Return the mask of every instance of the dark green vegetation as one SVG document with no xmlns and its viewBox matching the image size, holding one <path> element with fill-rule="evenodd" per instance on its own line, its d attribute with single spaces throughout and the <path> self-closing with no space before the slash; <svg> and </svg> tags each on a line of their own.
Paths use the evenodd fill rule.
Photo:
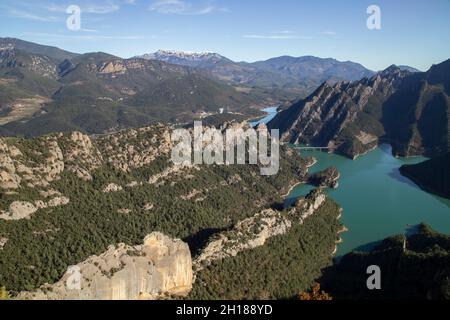
<svg viewBox="0 0 450 320">
<path fill-rule="evenodd" d="M 158 60 L 180 65 L 184 65 L 201 69 L 216 78 L 235 85 L 242 85 L 269 89 L 282 90 L 285 95 L 292 98 L 305 97 L 325 81 L 356 80 L 375 74 L 361 65 L 350 61 L 342 62 L 329 58 L 321 58 L 310 56 L 296 57 L 284 56 L 251 63 L 233 61 L 216 53 L 190 53 L 167 51 L 158 51 L 158 52 L 141 56 L 142 58 Z"/>
<path fill-rule="evenodd" d="M 221 81 L 213 79 L 203 71 L 158 61 L 141 59 L 123 59 L 104 53 L 73 54 L 58 49 L 8 38 L 0 40 L 0 114 L 6 123 L 0 127 L 0 135 L 7 136 L 16 135 L 35 136 L 52 132 L 77 130 L 92 133 L 102 133 L 128 127 L 136 127 L 159 121 L 186 122 L 206 114 L 217 114 L 222 107 L 227 112 L 238 112 L 249 118 L 260 114 L 258 107 L 276 102 L 271 96 L 274 91 L 248 87 L 237 88 Z M 40 107 L 39 103 L 24 115 L 22 98 L 37 99 L 45 98 L 46 103 Z M 17 113 L 22 116 L 14 117 Z"/>
<path fill-rule="evenodd" d="M 340 174 L 337 169 L 338 168 L 332 167 L 331 167 L 322 171 L 312 174 L 308 175 L 307 182 L 315 186 L 320 187 L 337 188 L 338 186 L 338 181 Z"/>
<path fill-rule="evenodd" d="M 339 153 L 353 158 L 374 148 L 377 144 L 385 142 L 392 145 L 394 155 L 405 156 L 419 155 L 434 156 L 448 152 L 450 148 L 449 130 L 450 126 L 450 59 L 430 68 L 427 72 L 411 72 L 392 66 L 372 77 L 349 83 L 341 82 L 334 84 L 325 83 L 307 98 L 298 102 L 279 114 L 268 124 L 268 128 L 279 128 L 285 141 L 292 143 L 310 144 L 317 146 L 329 146 Z"/>
<path fill-rule="evenodd" d="M 292 298 L 299 292 L 308 290 L 321 275 L 321 269 L 330 265 L 332 261 L 331 257 L 337 238 L 337 234 L 342 225 L 337 218 L 340 208 L 330 199 L 316 212 L 305 220 L 304 224 L 296 224 L 287 234 L 276 236 L 268 240 L 264 246 L 241 252 L 236 256 L 222 261 L 218 261 L 198 273 L 193 290 L 187 298 L 191 299 L 287 299 Z"/>
<path fill-rule="evenodd" d="M 401 173 L 414 181 L 418 185 L 425 190 L 450 199 L 450 152 L 441 156 L 436 157 L 418 164 L 412 165 L 403 165 L 400 169 Z"/>
<path fill-rule="evenodd" d="M 353 252 L 344 256 L 339 263 L 327 271 L 321 282 L 323 289 L 329 293 L 336 299 L 450 299 L 450 237 L 433 231 L 429 226 L 422 224 L 417 226 L 414 234 L 407 236 L 406 243 L 406 250 L 402 249 L 405 237 L 401 235 L 394 236 L 386 239 L 369 252 Z M 367 275 L 366 270 L 369 265 L 378 265 L 381 270 L 381 290 L 368 290 L 366 286 Z"/>
<path fill-rule="evenodd" d="M 153 231 L 158 231 L 188 241 L 192 251 L 196 251 L 214 231 L 225 229 L 265 208 L 281 206 L 283 201 L 279 195 L 287 191 L 287 187 L 304 178 L 306 162 L 294 153 L 287 153 L 283 148 L 279 174 L 267 177 L 259 175 L 259 167 L 250 165 L 214 166 L 201 166 L 199 170 L 192 168 L 173 173 L 153 184 L 147 182 L 149 178 L 172 166 L 166 154 L 160 154 L 151 163 L 127 171 L 119 170 L 108 159 L 117 155 L 127 155 L 128 147 L 120 153 L 118 148 L 133 145 L 137 150 L 143 141 L 152 141 L 153 134 L 162 135 L 154 130 L 135 135 L 125 132 L 99 137 L 93 140 L 94 147 L 101 151 L 103 158 L 101 167 L 91 170 L 92 181 L 84 181 L 66 169 L 74 163 L 81 166 L 96 155 L 92 148 L 89 155 L 72 159 L 68 156 L 75 147 L 74 142 L 68 139 L 68 135 L 55 137 L 64 156 L 65 169 L 57 179 L 44 189 L 52 188 L 71 199 L 67 205 L 37 210 L 29 219 L 10 221 L 0 220 L 0 237 L 9 239 L 0 252 L 0 284 L 13 292 L 33 289 L 43 284 L 57 282 L 70 265 L 81 262 L 91 255 L 103 253 L 109 245 L 118 243 L 139 244 L 145 235 Z M 17 159 L 31 166 L 43 164 L 48 156 L 43 147 L 46 136 L 29 140 L 13 138 L 3 139 L 7 144 L 16 146 L 22 153 Z M 38 192 L 42 187 L 28 187 L 24 184 L 13 193 L 0 192 L 0 209 L 5 211 L 14 200 L 33 202 L 43 197 Z M 107 193 L 101 191 L 111 182 L 124 186 L 122 191 Z M 304 260 L 313 276 L 321 261 Z M 117 137 L 119 144 L 113 149 L 108 148 Z M 328 237 L 333 235 L 333 228 L 321 235 Z M 196 195 L 188 197 L 195 190 L 200 192 Z M 311 245 L 315 245 L 317 239 L 311 239 Z M 151 209 L 145 209 L 147 204 L 152 204 Z M 152 142 L 150 146 L 157 146 L 158 142 Z M 126 186 L 134 181 L 134 186 Z M 121 209 L 129 209 L 128 213 Z"/>
</svg>

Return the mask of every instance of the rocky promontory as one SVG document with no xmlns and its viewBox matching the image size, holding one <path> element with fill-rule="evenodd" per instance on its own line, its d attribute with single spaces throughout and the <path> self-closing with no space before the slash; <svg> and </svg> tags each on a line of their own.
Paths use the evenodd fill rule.
<svg viewBox="0 0 450 320">
<path fill-rule="evenodd" d="M 43 285 L 38 290 L 31 292 L 23 292 L 18 295 L 17 299 L 50 300 L 122 300 L 155 299 L 163 298 L 167 296 L 186 296 L 192 288 L 192 266 L 190 250 L 187 244 L 177 239 L 172 239 L 158 232 L 154 232 L 146 236 L 142 245 L 131 246 L 124 244 L 112 245 L 102 255 L 92 256 L 83 262 L 69 268 L 61 280 L 52 285 Z"/>
<path fill-rule="evenodd" d="M 295 225 L 300 224 L 322 206 L 326 199 L 325 194 L 318 190 L 314 190 L 305 198 L 301 198 L 297 201 L 295 206 L 291 208 L 286 212 L 278 211 L 271 209 L 267 209 L 259 213 L 254 216 L 239 222 L 230 230 L 215 235 L 214 237 L 201 252 L 194 262 L 194 270 L 198 272 L 215 261 L 235 256 L 240 252 L 262 246 L 272 237 L 285 234 Z"/>
<path fill-rule="evenodd" d="M 331 167 L 322 171 L 312 174 L 308 175 L 307 179 L 308 183 L 318 187 L 334 188 L 334 189 L 338 187 L 338 180 L 340 176 L 340 174 L 336 168 L 335 167 Z"/>
</svg>

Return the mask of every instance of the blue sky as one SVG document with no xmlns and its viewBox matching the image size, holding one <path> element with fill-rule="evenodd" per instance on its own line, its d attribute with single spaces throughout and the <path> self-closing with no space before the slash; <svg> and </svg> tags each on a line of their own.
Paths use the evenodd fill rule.
<svg viewBox="0 0 450 320">
<path fill-rule="evenodd" d="M 450 0 L 330 0 L 312 1 L 290 0 L 75 0 L 0 0 L 0 36 L 17 38 L 60 47 L 75 52 L 103 51 L 123 57 L 128 57 L 163 49 L 194 51 L 213 51 L 238 61 L 256 61 L 282 55 L 332 57 L 342 61 L 351 60 L 360 63 L 373 70 L 383 69 L 392 64 L 410 65 L 423 70 L 450 57 Z M 81 31 L 71 31 L 66 28 L 67 14 L 64 10 L 71 4 L 81 7 Z M 366 25 L 368 5 L 377 4 L 381 10 L 381 30 L 369 30 Z"/>
</svg>

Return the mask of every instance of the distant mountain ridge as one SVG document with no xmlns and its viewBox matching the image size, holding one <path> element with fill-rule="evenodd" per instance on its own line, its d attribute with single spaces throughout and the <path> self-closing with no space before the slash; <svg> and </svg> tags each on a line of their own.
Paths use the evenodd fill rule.
<svg viewBox="0 0 450 320">
<path fill-rule="evenodd" d="M 395 155 L 405 156 L 422 155 L 434 156 L 447 152 L 450 147 L 450 97 L 450 59 L 432 67 L 428 71 L 411 73 L 393 65 L 369 78 L 351 82 L 323 83 L 314 93 L 281 112 L 268 124 L 268 128 L 279 128 L 284 141 L 292 143 L 302 143 L 320 146 L 326 146 L 340 153 L 353 158 L 370 150 L 380 143 L 386 142 L 391 144 Z"/>
<path fill-rule="evenodd" d="M 310 93 L 324 81 L 356 80 L 373 75 L 373 71 L 369 70 L 361 65 L 350 61 L 342 62 L 329 58 L 325 59 L 311 56 L 297 57 L 284 56 L 262 61 L 252 63 L 242 62 L 235 62 L 219 54 L 210 52 L 198 53 L 175 51 L 159 50 L 158 52 L 137 56 L 140 58 L 164 61 L 176 64 L 199 68 L 203 69 L 218 79 L 223 80 L 236 85 L 241 85 L 256 86 L 266 88 L 275 88 L 285 90 L 294 93 L 298 96 L 303 97 Z"/>
<path fill-rule="evenodd" d="M 19 135 L 34 136 L 56 131 L 83 131 L 89 133 L 101 133 L 150 124 L 159 121 L 182 123 L 210 116 L 221 118 L 220 110 L 225 111 L 223 118 L 238 117 L 242 120 L 261 115 L 259 108 L 263 106 L 284 104 L 304 96 L 307 92 L 314 91 L 324 80 L 332 85 L 342 80 L 358 78 L 373 72 L 356 63 L 311 57 L 282 57 L 254 63 L 235 62 L 215 53 L 187 53 L 176 51 L 162 51 L 140 58 L 125 59 L 102 52 L 78 54 L 59 49 L 10 38 L 0 38 L 0 135 Z"/>
<path fill-rule="evenodd" d="M 209 52 L 189 52 L 170 50 L 159 50 L 156 52 L 135 57 L 150 60 L 157 60 L 166 62 L 174 64 L 178 64 L 193 67 L 203 67 L 212 65 L 223 62 L 228 63 L 232 63 L 232 61 L 224 57 L 217 53 Z"/>
<path fill-rule="evenodd" d="M 53 59 L 60 61 L 73 58 L 79 55 L 79 54 L 74 53 L 63 50 L 56 47 L 47 46 L 25 41 L 19 39 L 13 38 L 0 38 L 0 50 L 4 50 L 5 48 L 22 50 L 32 54 L 39 55 L 44 55 Z"/>
<path fill-rule="evenodd" d="M 283 57 L 274 58 L 264 61 L 256 62 L 251 64 L 266 71 L 283 73 L 301 79 L 313 79 L 321 82 L 329 80 L 345 80 L 350 81 L 372 76 L 374 72 L 364 67 L 360 64 L 349 61 L 342 62 L 331 58 L 320 58 L 312 56 L 295 57 L 287 56 L 281 56 Z"/>
</svg>

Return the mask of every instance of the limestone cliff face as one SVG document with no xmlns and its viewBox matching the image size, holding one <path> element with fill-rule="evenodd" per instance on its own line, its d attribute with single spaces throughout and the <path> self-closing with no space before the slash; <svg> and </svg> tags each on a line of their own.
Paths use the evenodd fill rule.
<svg viewBox="0 0 450 320">
<path fill-rule="evenodd" d="M 106 63 L 105 63 L 99 68 L 99 72 L 108 74 L 111 73 L 125 73 L 127 69 L 123 62 L 124 61 L 118 60 L 116 61 L 110 61 Z"/>
<path fill-rule="evenodd" d="M 64 157 L 67 168 L 67 170 L 76 174 L 81 179 L 87 181 L 92 179 L 90 172 L 95 169 L 100 167 L 102 165 L 103 159 L 101 154 L 98 149 L 94 146 L 90 137 L 79 132 L 73 132 L 68 136 L 66 142 L 70 146 L 66 148 Z"/>
<path fill-rule="evenodd" d="M 52 285 L 45 285 L 34 292 L 23 292 L 19 294 L 18 299 L 48 300 L 119 300 L 156 299 L 168 296 L 186 296 L 191 290 L 193 277 L 191 255 L 188 245 L 180 240 L 170 238 L 155 231 L 146 237 L 142 245 L 132 246 L 121 244 L 109 247 L 107 251 L 98 256 L 93 256 L 75 266 L 70 267 L 67 273 L 62 277 L 60 281 Z"/>
<path fill-rule="evenodd" d="M 423 73 L 411 73 L 392 66 L 370 78 L 352 82 L 325 83 L 306 99 L 302 100 L 279 114 L 268 125 L 269 129 L 279 128 L 284 142 L 312 145 L 329 148 L 352 158 L 371 150 L 380 143 L 385 142 L 392 144 L 394 154 L 405 156 L 423 154 L 430 155 L 442 153 L 449 149 L 450 143 L 448 115 L 450 111 L 449 85 L 450 59 Z"/>
<path fill-rule="evenodd" d="M 367 112 L 373 100 L 384 101 L 386 96 L 392 93 L 400 81 L 408 73 L 393 68 L 370 78 L 354 82 L 340 82 L 333 84 L 325 83 L 316 90 L 312 95 L 279 114 L 274 120 L 269 123 L 270 128 L 280 128 L 282 141 L 298 144 L 310 144 L 322 147 L 328 147 L 332 150 L 336 150 L 351 157 L 371 149 L 378 143 L 378 137 L 384 134 L 383 126 L 379 122 L 380 114 Z M 363 112 L 368 114 L 364 120 L 368 125 L 361 123 L 360 117 Z M 353 145 L 349 146 L 350 140 Z"/>
</svg>

